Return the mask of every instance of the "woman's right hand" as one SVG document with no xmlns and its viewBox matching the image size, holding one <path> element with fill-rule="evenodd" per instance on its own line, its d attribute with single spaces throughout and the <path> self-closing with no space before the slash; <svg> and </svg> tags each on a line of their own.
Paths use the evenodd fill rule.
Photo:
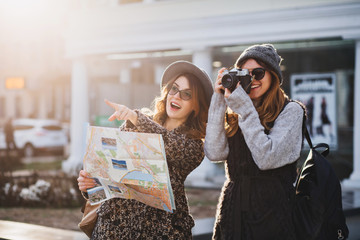
<svg viewBox="0 0 360 240">
<path fill-rule="evenodd" d="M 115 111 L 108 119 L 110 121 L 112 121 L 116 119 L 119 120 L 128 120 L 132 122 L 132 124 L 136 126 L 137 120 L 137 113 L 133 110 L 124 105 L 118 104 L 105 99 L 106 100 L 104 100 L 107 105 L 113 108 Z"/>
<path fill-rule="evenodd" d="M 77 178 L 79 189 L 79 190 L 83 192 L 87 192 L 87 189 L 95 187 L 96 183 L 94 179 L 90 178 L 90 176 L 86 171 L 82 170 L 79 173 L 79 177 Z"/>
</svg>

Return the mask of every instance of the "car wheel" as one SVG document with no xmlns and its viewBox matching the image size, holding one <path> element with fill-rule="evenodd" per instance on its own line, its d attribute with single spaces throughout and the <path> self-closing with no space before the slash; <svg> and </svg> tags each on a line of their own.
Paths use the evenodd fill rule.
<svg viewBox="0 0 360 240">
<path fill-rule="evenodd" d="M 24 151 L 24 157 L 33 157 L 35 154 L 35 150 L 32 144 L 27 143 L 24 147 L 23 153 Z"/>
</svg>

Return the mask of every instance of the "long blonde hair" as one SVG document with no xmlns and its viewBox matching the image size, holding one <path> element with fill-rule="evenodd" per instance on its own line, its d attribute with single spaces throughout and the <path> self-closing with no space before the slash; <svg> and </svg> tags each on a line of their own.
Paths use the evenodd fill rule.
<svg viewBox="0 0 360 240">
<path fill-rule="evenodd" d="M 162 125 L 163 125 L 168 117 L 166 110 L 166 102 L 169 91 L 174 83 L 180 76 L 184 76 L 189 82 L 190 88 L 192 91 L 192 98 L 194 106 L 194 110 L 188 117 L 185 123 L 186 128 L 187 126 L 186 134 L 190 137 L 196 139 L 203 139 L 205 136 L 207 118 L 209 105 L 206 100 L 205 93 L 201 84 L 200 80 L 196 78 L 193 74 L 185 73 L 180 75 L 175 78 L 162 88 L 161 96 L 155 99 L 153 104 L 154 108 L 154 115 L 153 117 L 154 121 Z"/>
<path fill-rule="evenodd" d="M 271 75 L 271 83 L 270 87 L 266 93 L 262 97 L 259 104 L 256 108 L 260 119 L 261 124 L 264 126 L 265 130 L 270 130 L 271 128 L 270 123 L 274 122 L 277 117 L 281 111 L 285 102 L 288 97 L 285 93 L 280 87 L 280 80 L 277 75 L 274 71 L 269 71 Z M 226 113 L 225 120 L 225 127 L 227 136 L 230 137 L 234 135 L 238 129 L 238 115 L 234 113 L 228 107 L 228 112 Z M 257 63 L 266 69 L 270 68 L 264 63 L 258 60 L 254 59 Z M 237 67 L 242 66 L 247 59 L 246 58 L 243 62 L 239 62 Z"/>
</svg>

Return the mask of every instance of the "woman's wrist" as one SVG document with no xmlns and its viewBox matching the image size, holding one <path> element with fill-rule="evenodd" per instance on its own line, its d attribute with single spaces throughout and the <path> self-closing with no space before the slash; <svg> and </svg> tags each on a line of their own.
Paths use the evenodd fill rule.
<svg viewBox="0 0 360 240">
<path fill-rule="evenodd" d="M 137 122 L 138 116 L 137 112 L 133 110 L 132 113 L 132 115 L 133 116 L 129 117 L 128 121 L 129 119 L 133 125 L 136 126 L 137 126 Z"/>
</svg>

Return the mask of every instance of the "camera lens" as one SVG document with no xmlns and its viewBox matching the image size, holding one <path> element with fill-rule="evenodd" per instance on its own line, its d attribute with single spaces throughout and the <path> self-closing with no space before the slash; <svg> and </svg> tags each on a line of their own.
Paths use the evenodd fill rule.
<svg viewBox="0 0 360 240">
<path fill-rule="evenodd" d="M 233 86 L 233 81 L 232 77 L 228 74 L 225 74 L 222 78 L 222 83 L 223 87 L 227 88 L 231 88 L 232 84 Z"/>
</svg>

